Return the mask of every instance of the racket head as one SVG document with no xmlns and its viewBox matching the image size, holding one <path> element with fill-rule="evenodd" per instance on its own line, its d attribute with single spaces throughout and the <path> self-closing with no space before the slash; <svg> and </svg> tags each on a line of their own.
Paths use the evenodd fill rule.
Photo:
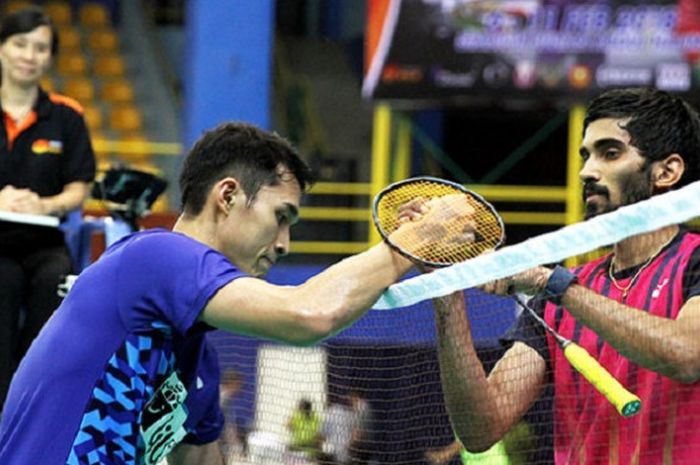
<svg viewBox="0 0 700 465">
<path fill-rule="evenodd" d="M 384 241 L 401 254 L 413 261 L 433 267 L 443 267 L 472 258 L 499 247 L 505 239 L 505 229 L 502 219 L 493 206 L 480 195 L 455 182 L 435 177 L 422 176 L 402 180 L 389 185 L 375 196 L 372 209 L 373 221 Z M 399 208 L 408 202 L 417 198 L 428 199 L 463 193 L 466 202 L 475 210 L 474 219 L 474 242 L 446 243 L 436 241 L 434 245 L 418 253 L 411 252 L 393 242 L 389 236 L 401 225 L 399 221 Z M 452 236 L 463 233 L 460 231 L 451 231 Z"/>
</svg>

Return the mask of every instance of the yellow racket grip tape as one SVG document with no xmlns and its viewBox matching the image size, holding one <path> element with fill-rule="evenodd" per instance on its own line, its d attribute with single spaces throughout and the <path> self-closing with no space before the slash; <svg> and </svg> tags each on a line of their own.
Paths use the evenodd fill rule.
<svg viewBox="0 0 700 465">
<path fill-rule="evenodd" d="M 584 349 L 578 345 L 572 342 L 568 342 L 563 348 L 564 354 L 574 368 L 580 373 L 602 394 L 606 397 L 609 401 L 623 417 L 629 417 L 638 413 L 641 408 L 641 402 L 640 398 L 626 389 L 596 360 Z"/>
</svg>

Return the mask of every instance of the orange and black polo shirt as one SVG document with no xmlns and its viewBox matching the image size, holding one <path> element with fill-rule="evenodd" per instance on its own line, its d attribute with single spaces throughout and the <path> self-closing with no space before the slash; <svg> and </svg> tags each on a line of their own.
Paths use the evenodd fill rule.
<svg viewBox="0 0 700 465">
<path fill-rule="evenodd" d="M 95 158 L 88 131 L 83 116 L 83 109 L 75 100 L 58 94 L 48 93 L 40 89 L 37 101 L 33 109 L 25 119 L 18 125 L 2 111 L 3 122 L 0 134 L 0 188 L 10 185 L 20 188 L 29 188 L 41 196 L 55 195 L 61 192 L 66 184 L 77 181 L 92 182 L 95 176 Z"/>
</svg>

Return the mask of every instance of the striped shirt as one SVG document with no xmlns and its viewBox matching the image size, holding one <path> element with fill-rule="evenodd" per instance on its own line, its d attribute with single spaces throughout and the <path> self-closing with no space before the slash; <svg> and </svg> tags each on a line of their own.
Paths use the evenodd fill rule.
<svg viewBox="0 0 700 465">
<path fill-rule="evenodd" d="M 639 464 L 696 464 L 700 453 L 700 385 L 679 383 L 648 369 L 643 368 L 625 358 L 595 333 L 574 319 L 566 309 L 548 302 L 544 306 L 544 319 L 563 336 L 582 346 L 625 386 L 642 399 L 642 411 L 634 417 L 622 418 L 603 396 L 570 366 L 554 339 L 543 331 L 539 325 L 528 322 L 528 312 L 524 313 L 508 339 L 522 341 L 536 349 L 550 364 L 554 382 L 554 437 L 555 460 L 556 465 Z M 606 255 L 575 270 L 581 285 L 624 304 L 659 317 L 675 319 L 684 303 L 689 299 L 700 294 L 700 234 L 683 231 L 642 270 L 626 295 L 611 282 L 608 270 L 612 256 Z M 641 268 L 636 267 L 614 276 L 619 287 L 626 287 Z"/>
</svg>

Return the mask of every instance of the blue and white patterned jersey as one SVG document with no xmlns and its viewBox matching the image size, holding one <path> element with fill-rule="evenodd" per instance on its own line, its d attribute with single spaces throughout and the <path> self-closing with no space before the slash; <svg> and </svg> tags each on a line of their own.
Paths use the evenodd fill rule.
<svg viewBox="0 0 700 465">
<path fill-rule="evenodd" d="M 181 441 L 196 444 L 211 442 L 219 436 L 223 423 L 218 398 L 219 371 L 216 354 L 206 341 L 205 333 L 212 328 L 196 320 L 206 304 L 221 287 L 244 274 L 233 266 L 222 254 L 184 235 L 164 230 L 150 230 L 129 236 L 110 247 L 97 262 L 83 272 L 62 304 L 37 337 L 13 378 L 0 425 L 0 463 L 4 465 L 40 464 L 45 465 L 148 465 L 155 464 Z"/>
</svg>

